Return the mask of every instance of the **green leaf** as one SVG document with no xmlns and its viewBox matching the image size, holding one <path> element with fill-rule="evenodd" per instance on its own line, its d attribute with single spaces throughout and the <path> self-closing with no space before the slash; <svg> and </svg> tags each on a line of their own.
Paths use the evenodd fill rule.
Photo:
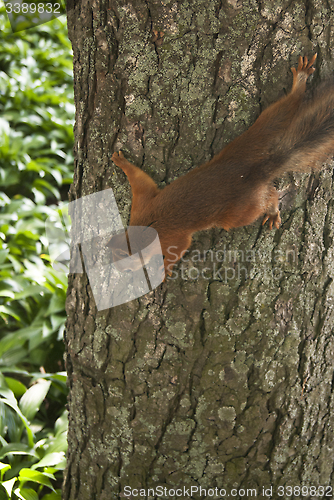
<svg viewBox="0 0 334 500">
<path fill-rule="evenodd" d="M 0 398 L 0 402 L 3 402 L 14 410 L 21 420 L 23 424 L 26 429 L 28 439 L 28 443 L 31 448 L 33 448 L 34 444 L 34 435 L 31 429 L 30 428 L 29 423 L 27 419 L 22 413 L 18 406 L 15 398 L 13 394 L 13 398 Z M 0 388 L 0 393 L 4 392 L 3 388 Z"/>
<path fill-rule="evenodd" d="M 40 285 L 31 285 L 26 287 L 25 287 L 23 291 L 15 293 L 15 299 L 20 299 L 28 297 L 35 295 L 46 294 L 44 293 L 49 293 L 48 289 Z"/>
<path fill-rule="evenodd" d="M 56 480 L 53 474 L 51 474 L 43 472 L 36 471 L 26 468 L 24 468 L 20 470 L 19 477 L 21 484 L 23 484 L 27 481 L 31 481 L 48 487 L 52 490 L 55 491 L 50 481 L 50 479 Z"/>
<path fill-rule="evenodd" d="M 16 477 L 13 478 L 9 480 L 1 482 L 2 485 L 5 489 L 7 493 L 9 498 L 11 498 L 12 490 L 15 483 L 17 479 Z"/>
<path fill-rule="evenodd" d="M 11 316 L 12 317 L 18 321 L 20 321 L 20 317 L 16 314 L 13 308 L 8 306 L 0 305 L 0 314 L 5 320 L 7 316 Z"/>
<path fill-rule="evenodd" d="M 46 316 L 57 313 L 57 312 L 64 311 L 65 303 L 65 297 L 63 296 L 59 296 L 58 294 L 54 294 L 51 299 L 50 304 L 45 314 Z"/>
<path fill-rule="evenodd" d="M 17 405 L 17 401 L 14 394 L 12 390 L 10 390 L 6 385 L 5 378 L 2 374 L 0 379 L 1 383 L 0 390 L 0 394 L 7 398 L 8 401 L 15 405 L 16 403 Z"/>
<path fill-rule="evenodd" d="M 23 395 L 25 393 L 27 389 L 22 382 L 19 381 L 11 377 L 5 377 L 5 380 L 8 386 L 13 392 L 15 396 L 15 397 L 19 397 Z"/>
<path fill-rule="evenodd" d="M 9 455 L 24 455 L 33 456 L 33 457 L 38 459 L 39 457 L 37 453 L 34 448 L 31 448 L 30 446 L 23 443 L 10 443 L 10 444 L 3 446 L 0 450 L 0 459 L 2 459 L 8 456 Z"/>
<path fill-rule="evenodd" d="M 36 179 L 33 184 L 34 188 L 38 189 L 39 190 L 44 193 L 45 191 L 45 189 L 49 191 L 58 199 L 60 198 L 59 191 L 48 182 L 44 180 L 40 179 Z M 59 150 L 58 153 L 59 155 Z"/>
<path fill-rule="evenodd" d="M 14 333 L 9 334 L 4 337 L 0 340 L 0 357 L 2 358 L 6 352 L 16 347 L 16 348 L 22 346 L 30 336 L 36 334 L 38 331 L 38 325 L 34 325 L 30 327 L 18 330 Z M 41 331 L 41 325 L 40 328 Z"/>
<path fill-rule="evenodd" d="M 56 437 L 52 438 L 49 439 L 50 445 L 48 446 L 47 453 L 49 454 L 58 453 L 62 453 L 64 454 L 67 449 L 67 432 L 63 432 L 63 433 L 56 435 Z"/>
<path fill-rule="evenodd" d="M 8 500 L 10 498 L 7 493 L 5 489 L 2 485 L 1 483 L 0 485 L 0 500 Z"/>
<path fill-rule="evenodd" d="M 57 469 L 64 469 L 66 462 L 65 453 L 63 452 L 54 452 L 46 455 L 37 463 L 32 465 L 30 469 L 34 470 L 38 468 L 50 466 L 57 466 Z"/>
<path fill-rule="evenodd" d="M 34 418 L 40 407 L 40 406 L 49 390 L 51 383 L 50 381 L 41 380 L 37 383 L 28 389 L 25 393 L 20 399 L 19 406 L 23 414 L 30 421 Z"/>
<path fill-rule="evenodd" d="M 14 490 L 15 496 L 16 494 L 18 498 L 22 500 L 37 500 L 39 499 L 38 495 L 33 489 L 29 488 L 23 488 L 19 487 Z"/>
<path fill-rule="evenodd" d="M 1 358 L 1 363 L 6 366 L 17 365 L 15 364 L 19 363 L 27 358 L 27 349 L 21 348 L 18 346 L 14 346 L 14 347 L 6 352 Z"/>
<path fill-rule="evenodd" d="M 66 431 L 68 427 L 68 412 L 66 409 L 62 414 L 57 420 L 55 424 L 55 428 L 56 434 L 60 434 Z"/>
<path fill-rule="evenodd" d="M 11 465 L 0 462 L 0 472 L 1 482 L 2 480 L 4 475 L 6 471 L 11 469 Z"/>
<path fill-rule="evenodd" d="M 10 498 L 7 493 L 5 489 L 2 485 L 1 483 L 0 485 L 0 500 L 8 500 Z"/>
<path fill-rule="evenodd" d="M 44 495 L 42 498 L 42 500 L 61 500 L 61 492 L 57 490 L 58 491 L 53 492 L 49 494 Z"/>
<path fill-rule="evenodd" d="M 0 252 L 0 265 L 2 265 L 5 261 L 9 252 L 9 250 L 7 249 L 1 249 Z"/>
</svg>

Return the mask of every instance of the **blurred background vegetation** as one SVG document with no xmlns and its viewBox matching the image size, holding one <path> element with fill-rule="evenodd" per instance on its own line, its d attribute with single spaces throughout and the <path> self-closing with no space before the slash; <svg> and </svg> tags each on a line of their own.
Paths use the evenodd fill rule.
<svg viewBox="0 0 334 500">
<path fill-rule="evenodd" d="M 52 268 L 48 251 L 48 242 L 45 235 L 45 219 L 61 208 L 63 202 L 67 200 L 67 194 L 72 178 L 72 158 L 74 112 L 71 46 L 67 36 L 66 21 L 64 16 L 39 27 L 13 34 L 4 9 L 0 8 L 0 15 L 0 499 L 61 500 L 60 490 L 65 459 L 67 419 L 65 407 L 67 391 L 63 360 L 63 335 L 65 316 L 66 275 Z"/>
</svg>

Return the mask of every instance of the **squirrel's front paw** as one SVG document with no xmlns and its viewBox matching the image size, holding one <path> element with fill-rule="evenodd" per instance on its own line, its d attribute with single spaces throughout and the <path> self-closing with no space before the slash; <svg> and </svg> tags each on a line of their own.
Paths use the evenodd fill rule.
<svg viewBox="0 0 334 500">
<path fill-rule="evenodd" d="M 124 160 L 124 156 L 122 152 L 120 150 L 117 154 L 117 152 L 114 152 L 111 158 L 114 163 L 115 163 L 118 167 L 120 162 L 121 164 Z"/>
<path fill-rule="evenodd" d="M 273 227 L 273 225 L 277 228 L 275 229 L 279 229 L 281 222 L 280 212 L 278 211 L 275 215 L 266 214 L 263 220 L 262 225 L 264 225 L 269 219 L 269 225 L 270 231 Z"/>
<path fill-rule="evenodd" d="M 293 68 L 291 68 L 291 70 L 295 78 L 299 73 L 304 73 L 308 76 L 312 74 L 315 70 L 316 69 L 312 67 L 317 57 L 317 53 L 315 53 L 309 62 L 308 59 L 305 55 L 305 57 L 299 56 L 299 60 L 297 69 Z"/>
</svg>

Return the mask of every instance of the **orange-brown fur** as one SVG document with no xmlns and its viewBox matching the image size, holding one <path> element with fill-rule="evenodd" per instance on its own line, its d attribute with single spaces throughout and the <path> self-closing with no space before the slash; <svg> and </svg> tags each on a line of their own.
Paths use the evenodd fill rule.
<svg viewBox="0 0 334 500">
<path fill-rule="evenodd" d="M 316 58 L 316 54 L 310 59 L 300 57 L 297 69 L 293 68 L 293 85 L 290 93 L 266 109 L 248 130 L 229 144 L 210 161 L 184 175 L 161 190 L 148 175 L 125 159 L 122 152 L 112 154 L 112 159 L 126 174 L 131 185 L 133 197 L 130 221 L 131 226 L 151 226 L 158 232 L 163 253 L 166 273 L 170 274 L 173 266 L 190 246 L 193 233 L 216 226 L 226 229 L 248 225 L 265 213 L 263 224 L 268 220 L 270 229 L 274 226 L 278 228 L 281 221 L 278 206 L 278 194 L 271 182 L 274 178 L 287 171 L 305 171 L 320 166 L 334 150 L 334 86 L 308 100 L 304 98 L 307 78 L 316 70 L 312 67 Z"/>
</svg>

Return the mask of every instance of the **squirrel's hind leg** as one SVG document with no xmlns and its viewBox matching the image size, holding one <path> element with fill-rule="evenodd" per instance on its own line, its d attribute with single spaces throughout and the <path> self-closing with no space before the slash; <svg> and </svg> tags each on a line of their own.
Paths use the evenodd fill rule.
<svg viewBox="0 0 334 500">
<path fill-rule="evenodd" d="M 281 219 L 278 204 L 278 194 L 275 188 L 271 186 L 268 193 L 268 204 L 266 210 L 266 214 L 263 220 L 262 225 L 269 221 L 269 228 L 272 229 L 274 225 L 278 230 L 281 223 Z"/>
</svg>

